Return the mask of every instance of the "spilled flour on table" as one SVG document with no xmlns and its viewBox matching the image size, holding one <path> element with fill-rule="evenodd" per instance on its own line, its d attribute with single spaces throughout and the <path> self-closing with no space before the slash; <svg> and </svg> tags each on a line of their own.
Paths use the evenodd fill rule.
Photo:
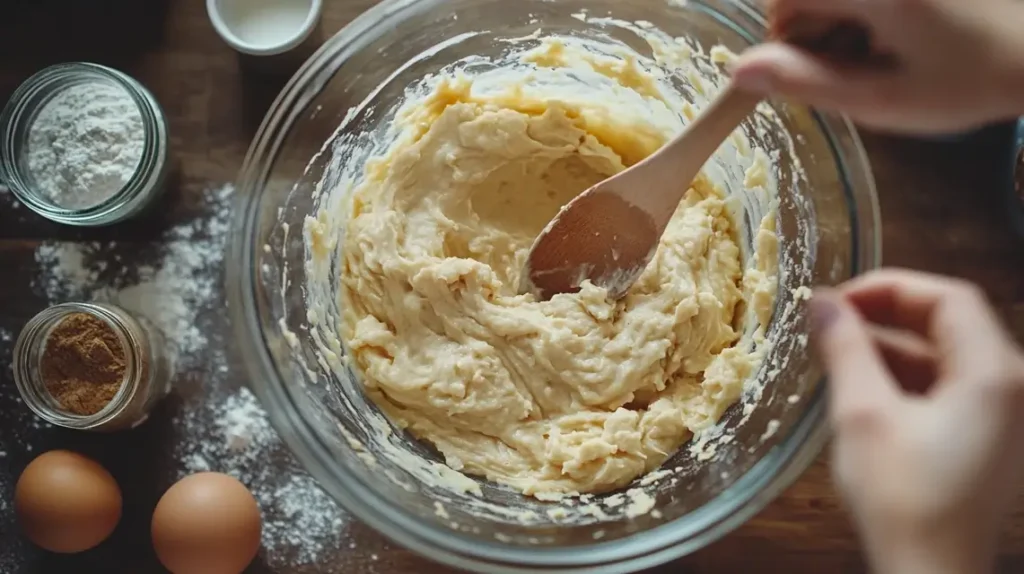
<svg viewBox="0 0 1024 574">
<path fill-rule="evenodd" d="M 122 245 L 115 242 L 46 242 L 36 250 L 36 261 L 44 271 L 35 284 L 50 301 L 84 300 L 109 302 L 141 315 L 150 320 L 172 344 L 172 359 L 179 369 L 196 366 L 209 342 L 197 319 L 200 313 L 214 305 L 222 298 L 221 275 L 227 233 L 230 223 L 230 200 L 234 186 L 227 185 L 204 192 L 204 203 L 210 210 L 206 216 L 166 230 L 160 243 L 152 247 L 153 253 L 138 253 L 139 247 Z M 145 263 L 125 262 L 126 256 L 137 257 Z"/>
<path fill-rule="evenodd" d="M 49 433 L 53 427 L 37 417 L 25 406 L 14 384 L 10 365 L 14 342 L 18 332 L 3 328 L 0 332 L 0 409 L 8 426 L 0 435 L 0 468 L 15 469 L 18 465 L 25 464 L 41 450 L 35 443 L 41 433 Z M 22 557 L 31 549 L 30 544 L 21 537 L 15 525 L 13 499 L 17 477 L 16 472 L 0 472 L 0 574 L 18 574 L 25 570 Z"/>
<path fill-rule="evenodd" d="M 176 447 L 176 459 L 182 462 L 180 476 L 203 471 L 215 471 L 230 474 L 249 486 L 260 505 L 263 515 L 263 549 L 269 564 L 314 564 L 323 553 L 334 548 L 347 548 L 344 538 L 348 517 L 326 493 L 290 457 L 255 396 L 247 389 L 243 388 L 206 401 L 203 408 L 185 412 L 175 423 L 186 429 L 186 436 Z M 226 370 L 226 364 L 222 361 L 217 367 Z"/>
<path fill-rule="evenodd" d="M 315 564 L 330 551 L 349 550 L 348 517 L 300 466 L 275 432 L 258 400 L 248 389 L 232 386 L 240 366 L 229 362 L 227 344 L 222 335 L 229 331 L 225 311 L 222 272 L 229 228 L 233 185 L 206 189 L 191 221 L 165 229 L 154 241 L 143 243 L 99 242 L 45 242 L 34 253 L 39 269 L 33 287 L 50 304 L 71 301 L 102 301 L 116 304 L 144 317 L 161 330 L 172 345 L 176 391 L 166 403 L 178 405 L 169 424 L 155 419 L 148 424 L 168 424 L 173 430 L 174 479 L 206 470 L 231 474 L 248 486 L 260 504 L 263 517 L 262 561 L 272 567 L 290 567 Z M 0 451 L 17 450 L 20 458 L 31 459 L 29 434 L 0 441 Z M 16 416 L 25 418 L 26 428 L 50 428 L 18 403 Z M 13 522 L 13 509 L 5 502 L 0 503 L 0 531 Z M 12 333 L 0 333 L 4 363 L 9 365 Z M 7 566 L 8 554 L 0 551 L 0 572 L 15 571 Z M 6 502 L 14 487 L 0 482 L 0 494 Z M 14 395 L 8 402 L 21 403 Z"/>
</svg>

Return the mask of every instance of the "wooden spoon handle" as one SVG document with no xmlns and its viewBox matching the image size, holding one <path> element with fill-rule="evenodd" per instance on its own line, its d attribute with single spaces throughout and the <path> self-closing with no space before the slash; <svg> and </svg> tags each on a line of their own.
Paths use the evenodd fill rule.
<svg viewBox="0 0 1024 574">
<path fill-rule="evenodd" d="M 763 96 L 750 93 L 736 88 L 730 83 L 686 128 L 683 133 L 660 153 L 667 153 L 670 146 L 686 139 L 687 153 L 683 161 L 674 162 L 678 177 L 688 182 L 692 180 L 707 161 L 740 124 L 753 112 Z"/>
<path fill-rule="evenodd" d="M 743 120 L 753 112 L 763 97 L 737 89 L 731 83 L 675 138 L 646 160 L 642 177 L 650 181 L 678 182 L 679 186 L 678 194 L 670 193 L 657 193 L 645 194 L 639 199 L 648 205 L 638 206 L 650 213 L 673 213 L 687 188 L 710 158 Z"/>
</svg>

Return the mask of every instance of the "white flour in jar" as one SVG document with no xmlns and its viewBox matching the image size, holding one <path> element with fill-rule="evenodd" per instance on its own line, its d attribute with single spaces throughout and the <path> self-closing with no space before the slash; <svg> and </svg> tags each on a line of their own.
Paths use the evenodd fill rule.
<svg viewBox="0 0 1024 574">
<path fill-rule="evenodd" d="M 40 111 L 29 128 L 27 152 L 28 170 L 38 192 L 57 206 L 66 209 L 83 209 L 95 206 L 115 195 L 131 178 L 140 162 L 144 148 L 145 128 L 140 108 L 125 89 L 114 84 L 92 81 L 73 85 L 57 93 Z"/>
</svg>

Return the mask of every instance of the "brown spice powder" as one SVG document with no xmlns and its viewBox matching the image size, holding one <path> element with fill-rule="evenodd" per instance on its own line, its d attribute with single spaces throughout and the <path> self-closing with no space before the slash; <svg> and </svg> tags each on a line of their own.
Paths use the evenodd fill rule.
<svg viewBox="0 0 1024 574">
<path fill-rule="evenodd" d="M 121 387 L 126 369 L 125 350 L 113 329 L 101 319 L 86 313 L 74 313 L 62 320 L 49 334 L 40 363 L 41 376 L 45 388 L 56 401 L 68 412 L 83 416 L 93 415 L 103 409 L 113 398 Z"/>
</svg>

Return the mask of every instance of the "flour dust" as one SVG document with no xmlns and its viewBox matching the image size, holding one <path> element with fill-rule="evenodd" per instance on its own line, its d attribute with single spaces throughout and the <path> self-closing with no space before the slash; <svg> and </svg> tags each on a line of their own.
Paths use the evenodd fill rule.
<svg viewBox="0 0 1024 574">
<path fill-rule="evenodd" d="M 45 242 L 36 249 L 35 258 L 38 268 L 33 290 L 50 304 L 68 301 L 101 301 L 115 303 L 150 320 L 173 345 L 171 352 L 175 367 L 175 393 L 166 401 L 174 406 L 168 426 L 173 430 L 174 479 L 207 470 L 229 473 L 247 485 L 259 502 L 264 520 L 262 559 L 269 567 L 292 567 L 317 564 L 327 556 L 350 551 L 349 518 L 298 464 L 275 432 L 261 406 L 249 389 L 236 387 L 241 366 L 231 362 L 223 334 L 228 332 L 222 274 L 229 227 L 233 186 L 225 185 L 204 191 L 200 211 L 191 221 L 166 229 L 156 241 L 144 245 L 115 242 Z M 13 450 L 20 456 L 33 450 L 33 443 L 49 427 L 21 405 L 15 391 L 3 387 L 0 393 L 14 393 L 5 404 L 18 404 L 13 415 L 25 432 L 0 440 L 0 462 Z M 14 523 L 13 510 L 7 502 L 14 488 L 0 477 L 0 526 Z M 0 360 L 9 366 L 13 332 L 0 332 Z M 0 572 L 13 571 L 19 550 L 0 551 Z M 157 419 L 146 425 L 161 424 Z"/>
<path fill-rule="evenodd" d="M 146 130 L 139 107 L 125 88 L 105 81 L 85 81 L 62 89 L 38 112 L 28 130 L 26 164 L 35 188 L 51 202 L 66 209 L 82 209 L 98 205 L 118 193 L 134 174 L 140 162 L 145 146 Z"/>
</svg>

